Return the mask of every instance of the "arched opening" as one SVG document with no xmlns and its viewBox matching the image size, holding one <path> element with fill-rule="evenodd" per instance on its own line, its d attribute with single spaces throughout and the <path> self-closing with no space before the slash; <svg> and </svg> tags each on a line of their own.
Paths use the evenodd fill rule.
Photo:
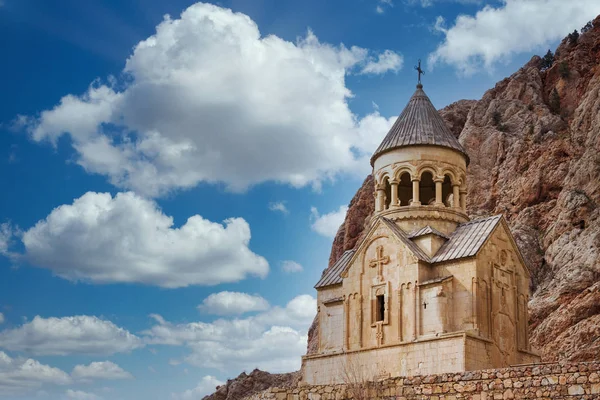
<svg viewBox="0 0 600 400">
<path fill-rule="evenodd" d="M 389 178 L 385 176 L 384 181 L 385 191 L 384 210 L 385 210 L 389 209 L 391 201 L 391 186 L 389 182 Z"/>
<path fill-rule="evenodd" d="M 448 207 L 454 206 L 453 205 L 450 201 L 451 196 L 453 192 L 451 179 L 449 175 L 445 175 L 444 180 L 442 184 L 442 200 L 445 206 Z"/>
<path fill-rule="evenodd" d="M 412 184 L 410 175 L 407 171 L 401 175 L 399 183 L 398 192 L 399 201 L 401 206 L 406 206 L 410 205 L 410 201 L 412 200 Z"/>
<path fill-rule="evenodd" d="M 429 205 L 435 203 L 435 184 L 433 180 L 433 175 L 429 172 L 425 172 L 421 174 L 421 178 L 419 184 L 419 198 L 422 205 Z"/>
</svg>

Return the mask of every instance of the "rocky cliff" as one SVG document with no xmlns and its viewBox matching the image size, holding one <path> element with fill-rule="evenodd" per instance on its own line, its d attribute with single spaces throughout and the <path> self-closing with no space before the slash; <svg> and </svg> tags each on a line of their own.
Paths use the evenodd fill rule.
<svg viewBox="0 0 600 400">
<path fill-rule="evenodd" d="M 532 342 L 541 352 L 544 361 L 597 359 L 600 350 L 600 198 L 600 17 L 594 21 L 594 27 L 574 41 L 566 37 L 558 47 L 553 64 L 547 67 L 537 55 L 512 76 L 501 81 L 478 101 L 461 100 L 439 111 L 472 159 L 468 169 L 468 212 L 473 217 L 501 213 L 505 215 L 532 271 L 532 298 L 530 304 L 530 327 Z M 329 266 L 345 251 L 355 246 L 369 220 L 374 208 L 372 177 L 368 177 L 351 202 L 346 219 L 334 239 Z M 309 336 L 308 352 L 315 351 L 314 323 Z"/>
<path fill-rule="evenodd" d="M 271 387 L 283 387 L 283 388 L 295 386 L 298 382 L 300 377 L 299 372 L 295 372 L 282 374 L 273 374 L 256 369 L 249 374 L 243 372 L 237 377 L 233 379 L 229 379 L 225 384 L 216 388 L 216 392 L 203 398 L 203 400 L 239 400 L 253 395 Z"/>
</svg>

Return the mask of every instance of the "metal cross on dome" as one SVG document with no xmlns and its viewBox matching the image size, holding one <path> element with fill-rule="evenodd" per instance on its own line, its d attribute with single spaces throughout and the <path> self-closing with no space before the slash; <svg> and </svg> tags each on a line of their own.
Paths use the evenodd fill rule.
<svg viewBox="0 0 600 400">
<path fill-rule="evenodd" d="M 421 59 L 419 59 L 418 62 L 418 66 L 414 66 L 415 70 L 417 70 L 418 74 L 418 84 L 421 84 L 421 75 L 424 75 L 425 73 L 421 68 Z"/>
</svg>

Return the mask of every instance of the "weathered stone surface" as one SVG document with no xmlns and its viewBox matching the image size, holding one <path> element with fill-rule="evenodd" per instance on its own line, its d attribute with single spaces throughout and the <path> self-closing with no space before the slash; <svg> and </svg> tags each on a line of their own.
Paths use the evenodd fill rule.
<svg viewBox="0 0 600 400">
<path fill-rule="evenodd" d="M 542 366 L 523 366 L 492 370 L 484 370 L 476 376 L 471 372 L 397 378 L 393 378 L 383 381 L 359 384 L 349 383 L 335 385 L 303 386 L 300 393 L 300 400 L 325 400 L 329 399 L 344 400 L 348 399 L 361 400 L 373 399 L 394 400 L 445 400 L 454 399 L 485 400 L 528 399 L 535 398 L 559 400 L 576 399 L 599 399 L 600 383 L 589 383 L 593 374 L 597 376 L 600 370 L 600 361 L 576 363 L 559 363 Z M 253 394 L 247 400 L 265 400 L 278 399 L 281 394 L 287 394 L 287 399 L 296 400 L 291 395 L 296 389 L 290 387 L 282 389 L 276 388 Z M 575 381 L 583 377 L 588 377 L 587 383 L 568 384 L 567 381 Z M 561 384 L 553 371 L 563 371 L 564 380 Z M 578 371 L 584 371 L 584 375 Z"/>
</svg>

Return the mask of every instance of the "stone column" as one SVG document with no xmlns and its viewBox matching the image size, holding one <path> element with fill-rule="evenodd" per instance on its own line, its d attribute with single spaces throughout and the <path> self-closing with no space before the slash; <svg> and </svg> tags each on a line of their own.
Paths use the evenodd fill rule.
<svg viewBox="0 0 600 400">
<path fill-rule="evenodd" d="M 391 186 L 391 197 L 390 208 L 395 208 L 399 207 L 398 192 L 398 187 L 399 181 L 395 180 L 390 180 L 389 182 Z"/>
<path fill-rule="evenodd" d="M 458 209 L 462 208 L 461 207 L 459 189 L 460 191 L 459 185 L 456 184 L 452 186 L 453 188 L 453 208 Z"/>
<path fill-rule="evenodd" d="M 384 211 L 385 203 L 385 192 L 384 188 L 380 185 L 376 185 L 376 197 L 375 206 L 376 210 L 374 211 L 379 212 Z"/>
<path fill-rule="evenodd" d="M 442 197 L 442 188 L 443 178 L 436 178 L 435 181 L 435 195 L 436 200 L 434 205 L 439 207 L 440 206 L 444 206 L 444 205 Z"/>
<path fill-rule="evenodd" d="M 466 207 L 467 191 L 465 190 L 461 190 L 460 193 L 460 206 L 463 211 L 466 212 Z"/>
<path fill-rule="evenodd" d="M 419 194 L 419 186 L 420 180 L 417 178 L 413 178 L 412 183 L 412 201 L 410 205 L 413 206 L 418 206 L 422 203 L 420 203 Z"/>
</svg>

